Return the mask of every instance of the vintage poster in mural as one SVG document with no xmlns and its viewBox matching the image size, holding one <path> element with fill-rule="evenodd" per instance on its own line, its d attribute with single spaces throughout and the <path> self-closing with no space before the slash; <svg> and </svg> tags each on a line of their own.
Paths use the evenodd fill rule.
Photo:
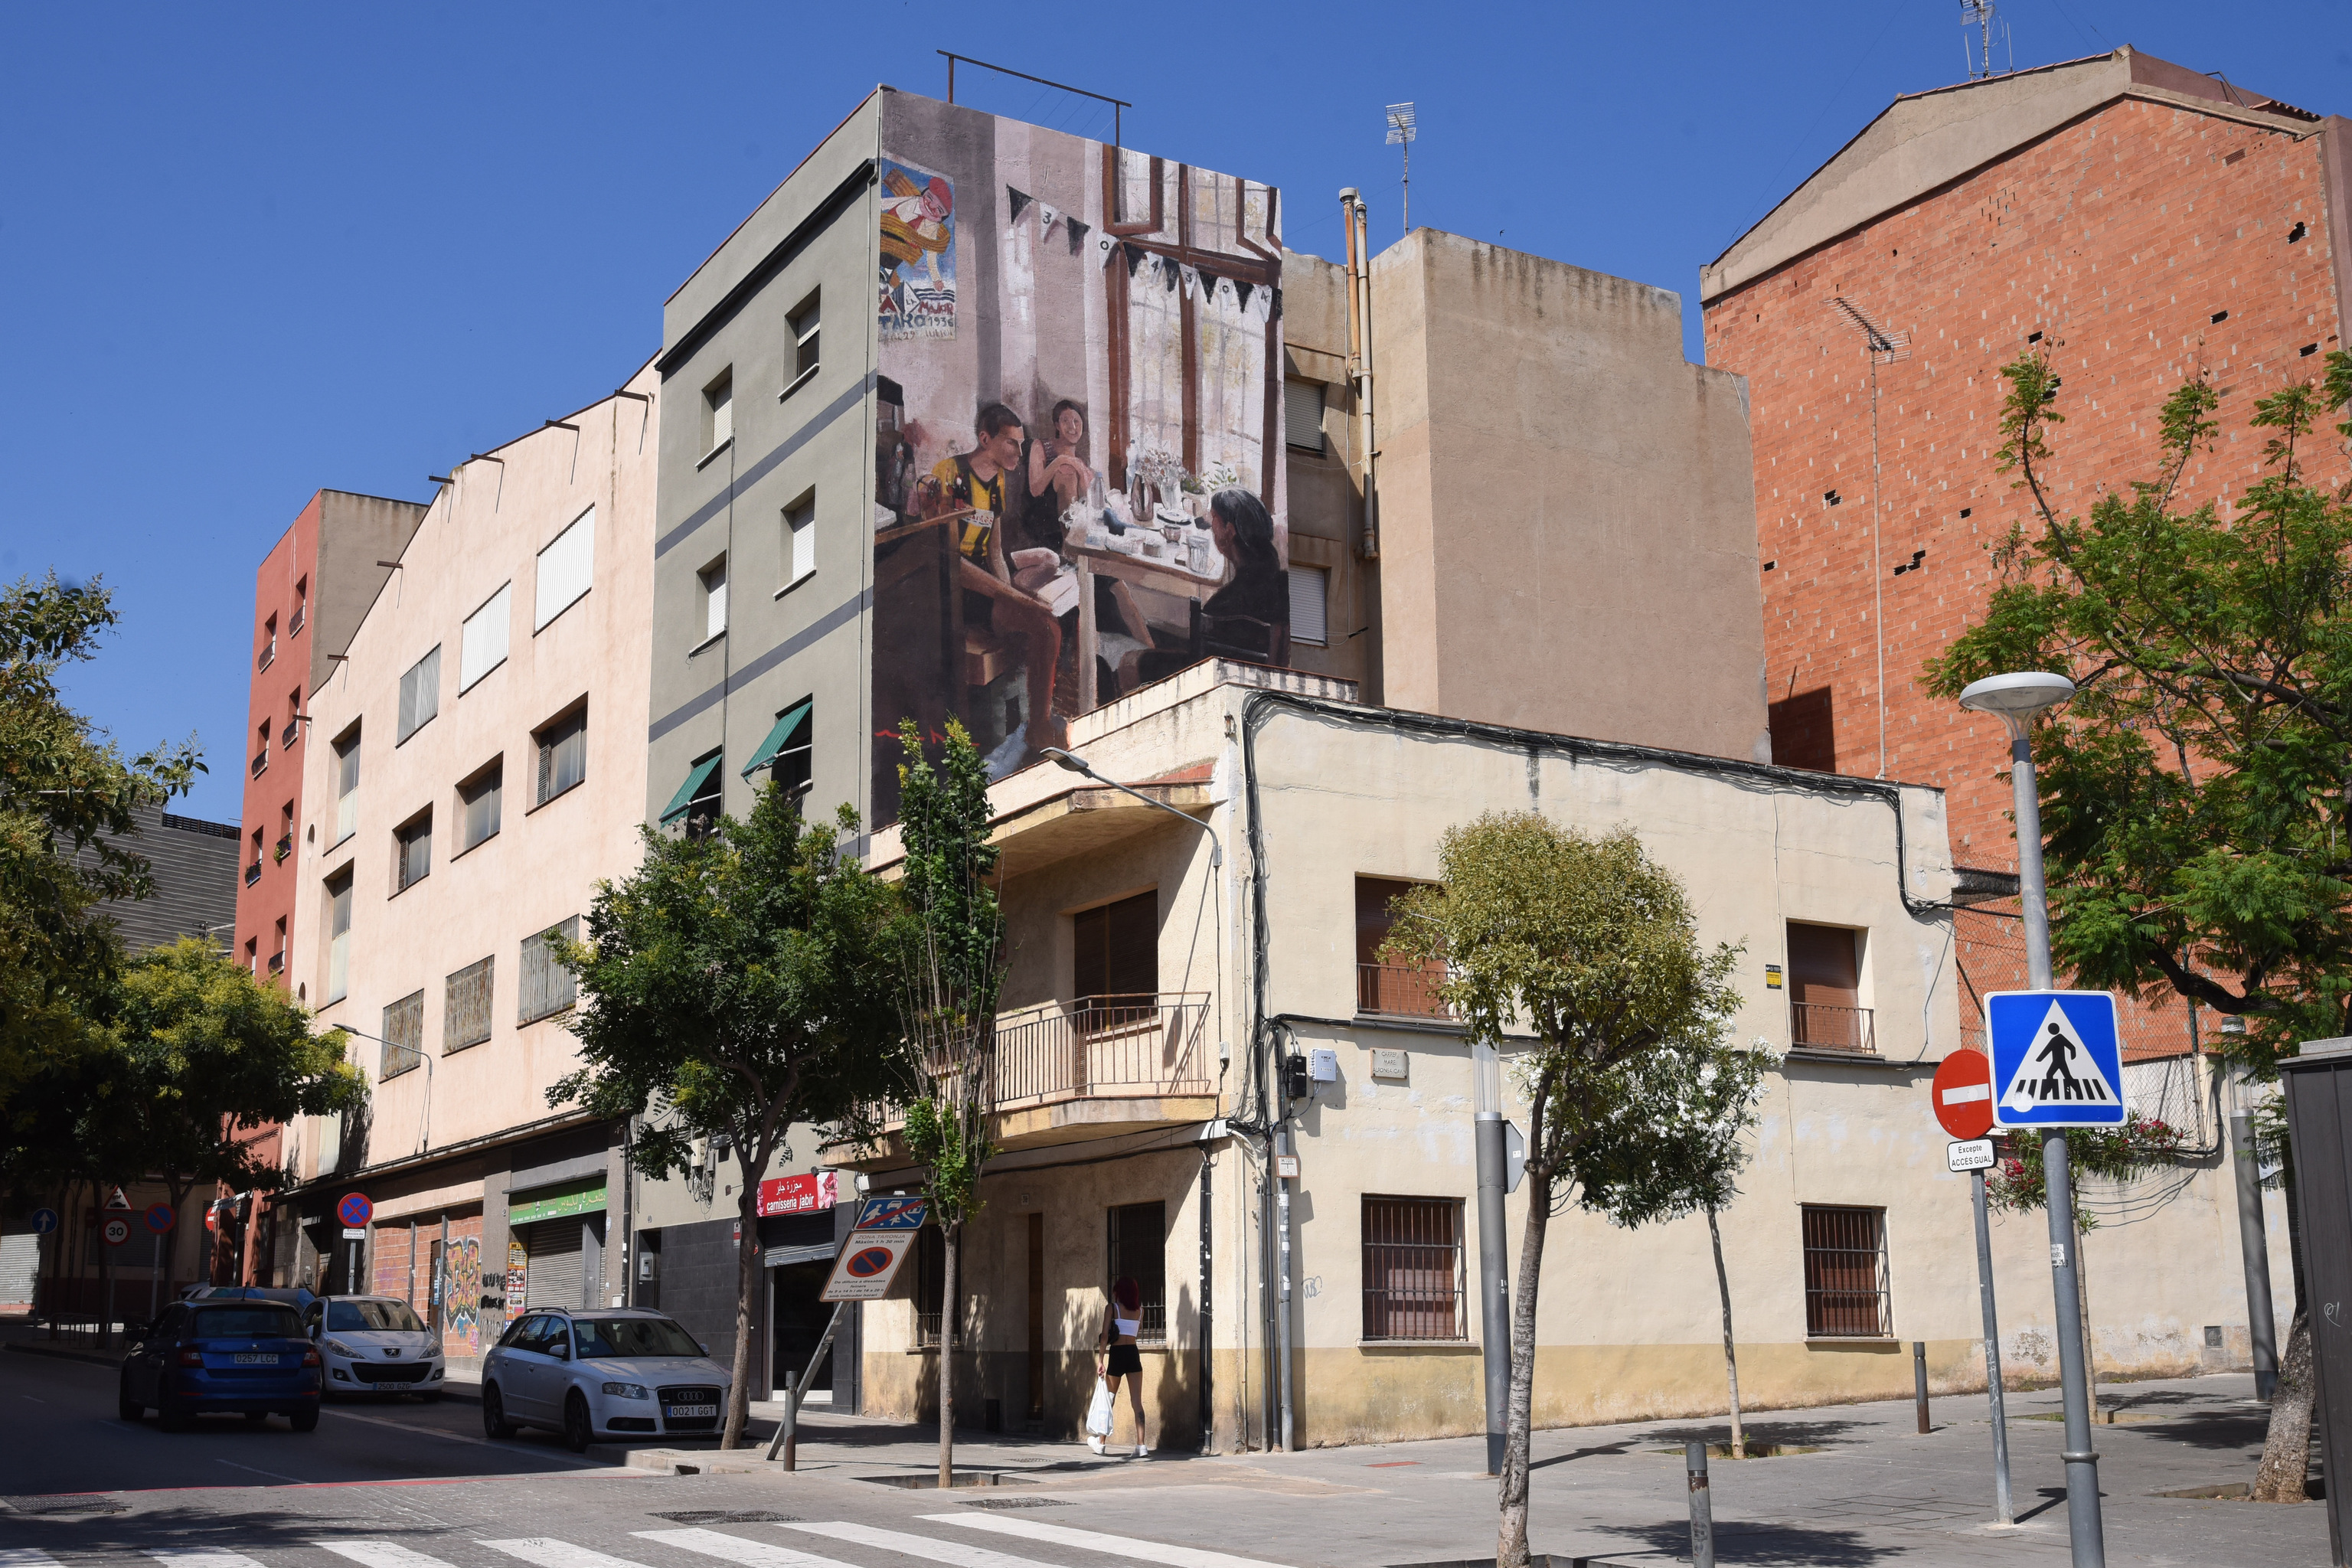
<svg viewBox="0 0 2352 1568">
<path fill-rule="evenodd" d="M 512 1237 L 508 1245 L 505 1283 L 505 1308 L 507 1321 L 510 1323 L 523 1316 L 527 1309 L 528 1253 L 522 1240 Z"/>
<path fill-rule="evenodd" d="M 880 225 L 880 337 L 884 342 L 908 338 L 952 338 L 955 332 L 956 276 L 954 193 L 950 181 L 914 166 L 885 159 L 879 167 L 883 192 Z"/>
<path fill-rule="evenodd" d="M 443 1331 L 445 1342 L 457 1342 L 469 1355 L 478 1348 L 478 1313 L 481 1290 L 479 1244 L 478 1237 L 452 1237 L 443 1257 L 448 1278 L 442 1299 L 444 1305 Z"/>
<path fill-rule="evenodd" d="M 1281 258 L 1277 194 L 1271 186 L 908 94 L 893 94 L 885 110 L 879 246 L 883 267 L 875 490 L 874 808 L 878 821 L 895 817 L 900 719 L 934 736 L 961 721 L 999 778 L 1067 741 L 1068 721 L 1210 658 L 1287 667 L 1290 637 L 1281 408 Z"/>
</svg>

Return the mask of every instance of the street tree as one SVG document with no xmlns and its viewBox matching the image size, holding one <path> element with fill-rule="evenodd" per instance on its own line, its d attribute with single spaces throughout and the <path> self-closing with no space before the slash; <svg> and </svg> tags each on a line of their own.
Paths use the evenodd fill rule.
<svg viewBox="0 0 2352 1568">
<path fill-rule="evenodd" d="M 570 1028 L 580 1043 L 582 1066 L 547 1090 L 551 1108 L 578 1104 L 601 1118 L 653 1118 L 632 1140 L 631 1163 L 656 1179 L 694 1166 L 698 1143 L 722 1141 L 737 1163 L 737 1289 L 730 1390 L 721 1447 L 740 1447 L 747 1416 L 760 1257 L 758 1191 L 795 1125 L 851 1120 L 885 1088 L 895 1029 L 886 937 L 890 891 L 844 850 L 858 822 L 845 805 L 832 823 L 806 823 L 787 791 L 762 786 L 747 819 L 720 816 L 709 830 L 678 837 L 646 828 L 641 866 L 621 882 L 599 882 L 581 942 L 549 933 L 560 961 L 579 979 L 582 1003 Z"/>
<path fill-rule="evenodd" d="M 1548 1222 L 1573 1189 L 1580 1152 L 1621 1119 L 1664 1112 L 1659 1081 L 1639 1069 L 1661 1047 L 1698 1051 L 1717 1041 L 1738 1000 L 1728 983 L 1738 952 L 1727 943 L 1703 949 L 1681 880 L 1651 858 L 1630 828 L 1596 837 L 1529 812 L 1489 815 L 1447 831 L 1440 843 L 1441 882 L 1404 896 L 1387 950 L 1404 958 L 1447 965 L 1443 994 L 1470 1037 L 1503 1046 L 1506 1028 L 1532 1033 L 1536 1043 L 1516 1055 L 1517 1087 L 1528 1110 L 1526 1174 L 1529 1188 L 1513 1314 L 1505 1458 L 1499 1489 L 1498 1568 L 1527 1568 L 1528 1474 L 1538 1300 Z"/>
<path fill-rule="evenodd" d="M 900 974 L 899 1000 L 908 1096 L 903 1133 L 909 1159 L 921 1172 L 931 1220 L 940 1229 L 943 1258 L 938 1375 L 939 1487 L 952 1486 L 955 1347 L 962 1317 L 961 1245 L 965 1226 L 981 1206 L 978 1183 L 991 1149 L 988 1128 L 994 1049 L 994 1016 L 1003 977 L 1003 919 L 993 881 L 999 854 L 991 842 L 985 762 L 959 721 L 950 721 L 938 763 L 929 762 L 911 720 L 898 731 L 903 757 L 898 768 L 900 827 L 905 852 L 895 942 Z"/>
<path fill-rule="evenodd" d="M 1627 1228 L 1705 1213 L 1717 1281 L 1728 1392 L 1731 1458 L 1747 1458 L 1738 1373 L 1732 1303 L 1717 1215 L 1738 1194 L 1738 1179 L 1752 1155 L 1748 1136 L 1757 1126 L 1767 1076 L 1780 1059 L 1760 1037 L 1747 1047 L 1711 1043 L 1662 1045 L 1618 1069 L 1648 1079 L 1608 1099 L 1612 1110 L 1574 1158 L 1572 1172 L 1580 1205 Z"/>
<path fill-rule="evenodd" d="M 2266 475 L 2230 501 L 2189 495 L 2219 436 L 2221 395 L 2202 371 L 2169 395 L 2157 416 L 2159 455 L 2154 476 L 2126 484 L 2072 475 L 2096 500 L 2086 516 L 2061 515 L 2052 497 L 2061 390 L 2052 361 L 2036 352 L 2005 365 L 2000 459 L 2032 513 L 1993 552 L 1997 580 L 1985 616 L 1925 667 L 1925 688 L 1946 698 L 1989 673 L 2049 668 L 2074 680 L 2077 695 L 2032 737 L 2052 902 L 2053 963 L 2083 984 L 2153 1000 L 2171 994 L 2242 1022 L 2243 1031 L 2217 1031 L 2221 1052 L 2252 1079 L 2268 1081 L 2302 1039 L 2352 1034 L 2352 484 L 2332 489 L 2312 477 L 2312 463 L 2352 436 L 2352 418 L 2329 425 L 2352 404 L 2352 353 L 2335 351 L 2317 381 L 2290 384 L 2256 402 L 2246 424 L 2263 442 Z M 2284 1380 L 2271 1416 L 2273 1437 L 2309 1418 L 2308 1401 Z M 2283 1363 L 2308 1358 L 2307 1324 L 2298 1315 Z"/>
<path fill-rule="evenodd" d="M 194 745 L 159 746 L 129 760 L 83 716 L 68 707 L 57 685 L 62 667 L 95 658 L 100 637 L 118 617 L 100 582 L 69 584 L 50 574 L 40 583 L 23 577 L 0 591 L 0 1110 L 48 1058 L 93 1047 L 100 1033 L 100 1005 L 121 962 L 121 943 L 100 903 L 150 896 L 148 863 L 134 848 L 137 807 L 163 805 L 187 788 L 202 765 Z"/>
</svg>

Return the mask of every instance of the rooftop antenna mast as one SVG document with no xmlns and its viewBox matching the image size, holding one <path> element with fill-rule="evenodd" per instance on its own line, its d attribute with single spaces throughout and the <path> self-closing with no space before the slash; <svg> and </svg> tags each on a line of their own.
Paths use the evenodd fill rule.
<svg viewBox="0 0 2352 1568">
<path fill-rule="evenodd" d="M 1386 106 L 1386 144 L 1400 145 L 1403 150 L 1401 208 L 1404 234 L 1410 235 L 1409 205 L 1410 148 L 1417 135 L 1415 107 L 1413 102 L 1409 101 Z"/>
<path fill-rule="evenodd" d="M 1960 0 L 1963 30 L 1972 26 L 1979 30 L 1979 53 L 1972 58 L 1964 37 L 1964 54 L 1970 80 L 1987 79 L 1992 75 L 1990 54 L 1990 32 L 1996 7 L 1991 0 Z"/>
</svg>

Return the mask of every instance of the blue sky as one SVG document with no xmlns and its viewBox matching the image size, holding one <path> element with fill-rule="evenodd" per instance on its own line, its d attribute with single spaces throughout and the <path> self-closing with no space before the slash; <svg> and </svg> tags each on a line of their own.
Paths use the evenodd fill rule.
<svg viewBox="0 0 2352 1568">
<path fill-rule="evenodd" d="M 1686 343 L 1696 358 L 1696 271 L 1895 95 L 1963 77 L 1958 6 L 1950 0 L 1741 5 L 952 6 L 884 0 L 862 6 L 626 5 L 6 8 L 0 29 L 0 333 L 12 372 L 0 385 L 0 574 L 104 574 L 124 619 L 99 660 L 68 674 L 69 697 L 129 750 L 194 734 L 213 763 L 183 812 L 236 820 L 254 566 L 318 487 L 426 500 L 426 475 L 605 393 L 656 348 L 661 300 L 876 82 L 940 95 L 942 47 L 1129 100 L 1127 142 L 1283 186 L 1289 244 L 1325 256 L 1338 249 L 1337 188 L 1364 186 L 1380 245 L 1399 235 L 1396 150 L 1382 146 L 1382 105 L 1415 100 L 1414 220 L 1684 292 Z M 2003 0 L 2016 66 L 2074 58 L 2123 43 L 2323 112 L 2352 112 L 2352 6 L 2313 1 L 2227 7 L 2165 0 Z M 1065 99 L 963 73 L 960 99 L 1090 134 L 1102 128 Z"/>
</svg>

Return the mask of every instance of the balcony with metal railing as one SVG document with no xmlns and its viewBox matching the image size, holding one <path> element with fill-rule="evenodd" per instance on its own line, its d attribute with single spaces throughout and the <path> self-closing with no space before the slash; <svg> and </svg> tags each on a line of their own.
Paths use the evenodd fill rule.
<svg viewBox="0 0 2352 1568">
<path fill-rule="evenodd" d="M 292 615 L 289 627 L 289 637 L 300 633 L 306 624 L 307 616 L 307 605 L 298 605 Z"/>
<path fill-rule="evenodd" d="M 257 651 L 256 666 L 257 671 L 266 671 L 274 661 L 277 649 L 276 639 L 274 636 Z"/>
<path fill-rule="evenodd" d="M 290 750 L 299 733 L 299 721 L 290 718 L 284 726 L 279 738 L 280 750 Z"/>
<path fill-rule="evenodd" d="M 1860 1055 L 1876 1055 L 1873 1008 L 1791 1001 L 1791 1047 Z"/>
<path fill-rule="evenodd" d="M 286 954 L 282 950 L 271 953 L 268 962 L 268 971 L 272 976 L 281 973 L 285 965 Z"/>
<path fill-rule="evenodd" d="M 251 887 L 260 879 L 263 869 L 262 861 L 257 860 L 247 866 L 244 876 L 244 882 L 247 887 Z"/>
<path fill-rule="evenodd" d="M 1357 967 L 1357 1012 L 1360 1015 L 1448 1020 L 1454 1016 L 1440 992 L 1447 978 L 1443 967 L 1414 964 L 1360 963 Z"/>
<path fill-rule="evenodd" d="M 250 774 L 254 777 L 259 777 L 267 769 L 269 752 L 266 742 L 261 750 L 253 757 L 250 767 Z"/>
<path fill-rule="evenodd" d="M 1050 1002 L 997 1016 L 992 1039 L 983 1048 L 982 1094 L 992 1114 L 992 1142 L 1000 1151 L 1045 1146 L 1209 1120 L 1217 1114 L 1215 1071 L 1205 1040 L 1210 1001 L 1207 993 L 1164 993 Z M 834 1152 L 834 1163 L 879 1168 L 902 1163 L 903 1110 L 891 1106 L 881 1116 L 882 1146 L 862 1152 L 841 1146 Z"/>
</svg>

